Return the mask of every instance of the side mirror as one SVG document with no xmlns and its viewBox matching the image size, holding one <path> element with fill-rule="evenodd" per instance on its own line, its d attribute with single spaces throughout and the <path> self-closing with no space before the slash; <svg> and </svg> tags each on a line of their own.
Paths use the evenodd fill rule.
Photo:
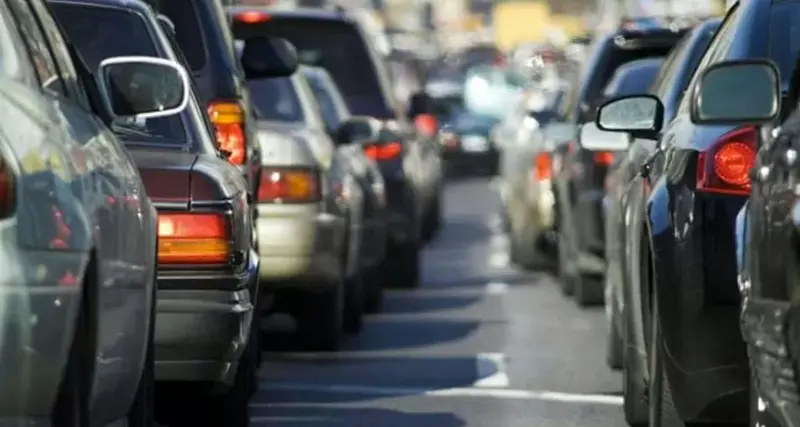
<svg viewBox="0 0 800 427">
<path fill-rule="evenodd" d="M 353 116 L 341 123 L 335 133 L 335 142 L 339 145 L 346 145 L 358 143 L 370 142 L 378 140 L 381 128 L 381 122 L 371 117 L 363 116 Z"/>
<path fill-rule="evenodd" d="M 690 106 L 691 122 L 699 124 L 737 124 L 745 122 L 766 122 L 777 118 L 780 111 L 780 81 L 778 69 L 772 61 L 757 59 L 727 61 L 713 65 L 704 71 L 694 88 Z"/>
<path fill-rule="evenodd" d="M 162 14 L 157 15 L 157 20 L 159 24 L 163 31 L 170 35 L 174 36 L 176 33 L 175 25 L 168 17 Z"/>
<path fill-rule="evenodd" d="M 99 88 L 108 109 L 116 116 L 133 117 L 137 119 L 146 119 L 170 116 L 182 112 L 188 104 L 190 93 L 190 83 L 187 71 L 179 64 L 173 61 L 160 58 L 137 56 L 110 57 L 101 62 L 96 73 Z"/>
<path fill-rule="evenodd" d="M 245 77 L 249 79 L 254 78 L 287 77 L 293 74 L 298 69 L 298 61 L 296 49 L 290 42 L 282 38 L 257 36 L 245 40 L 241 45 L 241 62 L 245 73 Z"/>
<path fill-rule="evenodd" d="M 592 126 L 601 131 L 612 132 L 625 132 L 637 137 L 648 138 L 652 139 L 662 129 L 664 106 L 657 97 L 650 95 L 635 95 L 621 97 L 609 100 L 600 106 L 595 122 Z"/>
<path fill-rule="evenodd" d="M 418 114 L 414 119 L 414 123 L 416 128 L 419 133 L 426 137 L 432 137 L 436 135 L 439 129 L 438 121 L 434 115 L 430 114 Z"/>
<path fill-rule="evenodd" d="M 615 132 L 611 132 L 599 129 L 595 123 L 590 122 L 583 125 L 580 130 L 579 141 L 582 148 L 592 151 L 626 151 L 630 144 L 629 135 Z"/>
</svg>

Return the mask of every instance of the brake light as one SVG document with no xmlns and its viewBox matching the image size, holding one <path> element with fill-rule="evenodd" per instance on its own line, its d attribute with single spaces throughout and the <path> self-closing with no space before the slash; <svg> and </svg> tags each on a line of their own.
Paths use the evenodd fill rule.
<svg viewBox="0 0 800 427">
<path fill-rule="evenodd" d="M 318 175 L 315 171 L 308 169 L 289 169 L 267 168 L 262 170 L 260 183 L 257 198 L 258 202 L 281 203 L 307 203 L 316 202 L 321 199 L 321 194 Z"/>
<path fill-rule="evenodd" d="M 218 265 L 228 264 L 230 260 L 230 251 L 229 230 L 226 218 L 222 214 L 212 213 L 158 213 L 158 264 L 181 265 L 209 264 Z"/>
<path fill-rule="evenodd" d="M 243 165 L 246 157 L 244 130 L 244 112 L 241 106 L 237 102 L 222 101 L 220 102 L 212 102 L 208 108 L 208 113 L 210 120 L 215 128 L 216 140 L 220 149 L 228 153 L 228 160 L 235 165 Z"/>
<path fill-rule="evenodd" d="M 614 157 L 613 153 L 609 152 L 594 152 L 594 160 L 595 164 L 602 166 L 609 166 L 613 163 Z"/>
<path fill-rule="evenodd" d="M 391 142 L 387 143 L 368 145 L 364 147 L 364 151 L 365 155 L 376 161 L 382 161 L 394 159 L 400 155 L 402 151 L 402 145 L 398 142 Z"/>
<path fill-rule="evenodd" d="M 534 164 L 534 177 L 536 181 L 541 181 L 550 180 L 552 176 L 552 161 L 551 157 L 549 153 L 540 153 L 535 157 Z"/>
<path fill-rule="evenodd" d="M 4 162 L 0 160 L 0 218 L 5 218 L 11 216 L 14 212 L 16 208 L 16 182 L 14 174 Z"/>
<path fill-rule="evenodd" d="M 239 22 L 247 24 L 251 24 L 262 23 L 270 20 L 270 15 L 265 12 L 261 11 L 244 11 L 234 15 L 234 19 Z"/>
<path fill-rule="evenodd" d="M 744 127 L 725 134 L 706 151 L 698 153 L 697 178 L 697 191 L 735 195 L 749 195 L 751 187 L 749 172 L 753 166 L 755 160 L 756 132 L 754 127 Z"/>
</svg>

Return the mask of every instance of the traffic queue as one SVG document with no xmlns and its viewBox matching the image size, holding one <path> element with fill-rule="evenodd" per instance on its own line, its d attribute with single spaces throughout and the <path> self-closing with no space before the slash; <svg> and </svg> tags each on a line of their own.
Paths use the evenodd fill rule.
<svg viewBox="0 0 800 427">
<path fill-rule="evenodd" d="M 425 109 L 426 94 L 413 93 L 405 111 L 389 91 L 385 60 L 372 46 L 356 15 L 337 9 L 276 13 L 260 7 L 222 9 L 216 0 L 146 1 L 136 0 L 3 0 L 0 4 L 0 203 L 6 270 L 0 288 L 0 416 L 21 423 L 45 421 L 56 427 L 81 427 L 125 422 L 130 426 L 248 426 L 250 421 L 248 401 L 257 392 L 263 342 L 262 319 L 274 313 L 288 313 L 295 319 L 297 343 L 304 351 L 337 351 L 344 335 L 360 332 L 366 314 L 379 312 L 385 286 L 415 288 L 420 284 L 421 249 L 441 228 L 442 170 L 434 116 Z"/>
<path fill-rule="evenodd" d="M 800 63 L 794 44 L 796 23 L 800 21 L 800 3 L 756 0 L 730 3 L 724 18 L 643 26 L 627 23 L 607 34 L 596 35 L 577 73 L 560 73 L 560 84 L 529 83 L 508 135 L 499 126 L 492 142 L 500 148 L 499 188 L 503 201 L 503 219 L 511 240 L 511 258 L 520 268 L 552 271 L 565 296 L 573 297 L 580 306 L 604 305 L 608 329 L 606 348 L 597 350 L 611 369 L 622 371 L 624 416 L 630 426 L 725 425 L 800 425 L 797 327 L 798 253 L 798 175 Z M 530 99 L 553 99 L 530 106 Z"/>
</svg>

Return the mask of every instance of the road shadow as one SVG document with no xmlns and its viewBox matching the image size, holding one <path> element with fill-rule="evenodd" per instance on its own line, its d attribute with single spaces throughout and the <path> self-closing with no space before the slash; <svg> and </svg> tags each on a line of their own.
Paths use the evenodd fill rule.
<svg viewBox="0 0 800 427">
<path fill-rule="evenodd" d="M 467 320 L 442 320 L 426 319 L 422 320 L 402 319 L 383 319 L 379 318 L 370 318 L 359 335 L 346 337 L 343 347 L 344 351 L 377 351 L 404 350 L 416 348 L 422 348 L 444 343 L 462 340 L 477 331 L 481 324 L 486 322 Z M 267 351 L 298 351 L 304 348 L 301 338 L 293 333 L 270 333 L 264 335 L 262 348 Z"/>
<path fill-rule="evenodd" d="M 251 408 L 251 426 L 290 427 L 454 427 L 461 427 L 466 425 L 465 421 L 454 414 L 441 412 L 419 413 L 411 413 L 394 410 L 363 407 L 344 407 L 294 406 L 287 407 L 276 406 L 265 408 Z"/>
<path fill-rule="evenodd" d="M 449 290 L 455 288 L 467 288 L 484 287 L 491 282 L 501 282 L 510 285 L 519 285 L 532 283 L 536 283 L 549 277 L 546 273 L 540 272 L 506 271 L 498 271 L 491 274 L 468 275 L 461 277 L 452 277 L 456 275 L 448 277 L 441 277 L 437 280 L 428 280 L 425 282 L 424 289 L 433 290 Z"/>
<path fill-rule="evenodd" d="M 258 378 L 263 382 L 262 392 L 277 394 L 269 399 L 258 401 L 293 403 L 298 397 L 291 394 L 303 390 L 299 396 L 307 402 L 324 403 L 346 402 L 358 400 L 369 400 L 377 397 L 415 395 L 421 390 L 440 389 L 471 386 L 479 379 L 478 375 L 491 375 L 499 370 L 498 366 L 491 367 L 491 372 L 478 372 L 475 357 L 469 356 L 428 357 L 396 356 L 363 356 L 348 353 L 335 355 L 325 358 L 308 354 L 265 355 L 267 363 Z M 297 385 L 299 389 L 281 387 L 281 384 Z M 316 392 L 315 397 L 310 399 L 307 392 Z M 344 389 L 331 389 L 331 384 L 339 387 Z"/>
<path fill-rule="evenodd" d="M 387 295 L 382 310 L 380 314 L 419 314 L 433 312 L 447 311 L 466 308 L 480 302 L 483 298 L 483 294 L 472 295 L 468 296 L 462 295 L 438 296 L 433 296 L 410 293 L 392 293 Z"/>
<path fill-rule="evenodd" d="M 426 252 L 434 252 L 438 250 L 444 250 L 456 248 L 460 249 L 475 244 L 485 243 L 490 239 L 493 233 L 481 217 L 476 216 L 459 219 L 447 218 L 444 222 L 442 228 L 436 238 L 429 243 L 425 248 Z"/>
</svg>

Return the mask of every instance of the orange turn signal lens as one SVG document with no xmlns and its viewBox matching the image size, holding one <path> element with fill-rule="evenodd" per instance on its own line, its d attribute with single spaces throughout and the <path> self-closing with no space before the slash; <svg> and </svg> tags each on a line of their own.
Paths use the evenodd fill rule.
<svg viewBox="0 0 800 427">
<path fill-rule="evenodd" d="M 320 201 L 321 197 L 318 175 L 315 171 L 307 169 L 292 169 L 266 168 L 262 170 L 257 199 L 260 202 L 299 203 Z"/>
<path fill-rule="evenodd" d="M 227 221 L 223 215 L 214 213 L 159 213 L 158 220 L 158 258 L 159 264 L 216 264 L 227 264 L 230 259 L 230 243 Z"/>
<path fill-rule="evenodd" d="M 544 181 L 552 179 L 552 161 L 551 157 L 549 153 L 539 153 L 536 157 L 534 162 L 535 180 L 538 181 Z"/>
</svg>

